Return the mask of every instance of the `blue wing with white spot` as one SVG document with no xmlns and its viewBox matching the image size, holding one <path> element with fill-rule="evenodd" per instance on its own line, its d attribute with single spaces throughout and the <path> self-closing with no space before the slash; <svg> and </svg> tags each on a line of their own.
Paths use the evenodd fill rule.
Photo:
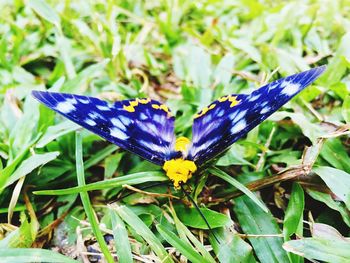
<svg viewBox="0 0 350 263">
<path fill-rule="evenodd" d="M 157 101 L 149 99 L 139 99 L 118 101 L 112 104 L 97 98 L 70 94 L 38 91 L 32 91 L 33 96 L 48 107 L 61 114 L 72 121 L 107 140 L 156 164 L 161 165 L 167 160 L 171 158 L 174 153 L 173 149 L 175 140 L 174 129 L 174 118 L 167 107 Z"/>
<path fill-rule="evenodd" d="M 194 161 L 198 167 L 215 157 L 224 151 L 240 138 L 245 135 L 256 126 L 267 118 L 315 80 L 325 70 L 324 66 L 320 67 L 286 77 L 270 83 L 262 87 L 248 95 L 231 95 L 222 97 L 205 108 L 195 116 L 192 132 L 192 145 L 189 150 L 187 158 Z"/>
</svg>

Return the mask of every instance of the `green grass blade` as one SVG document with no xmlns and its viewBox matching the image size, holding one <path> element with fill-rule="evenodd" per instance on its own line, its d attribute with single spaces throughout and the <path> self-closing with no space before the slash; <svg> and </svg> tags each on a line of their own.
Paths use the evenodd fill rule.
<svg viewBox="0 0 350 263">
<path fill-rule="evenodd" d="M 108 262 L 114 262 L 113 257 L 109 251 L 107 245 L 101 232 L 99 228 L 96 215 L 91 205 L 88 193 L 85 191 L 81 191 L 80 194 L 84 209 L 92 228 L 94 234 L 98 242 L 102 252 Z M 84 170 L 82 152 L 82 139 L 81 135 L 78 131 L 76 134 L 76 165 L 78 185 L 83 187 L 85 184 Z"/>
<path fill-rule="evenodd" d="M 4 249 L 0 248 L 0 262 L 12 263 L 37 262 L 50 262 L 73 263 L 78 263 L 79 261 L 74 260 L 70 258 L 53 251 L 44 249 L 28 248 L 8 248 Z"/>
<path fill-rule="evenodd" d="M 172 258 L 170 256 L 165 249 L 161 243 L 158 239 L 147 226 L 135 213 L 125 206 L 123 205 L 119 206 L 115 204 L 111 205 L 111 206 L 118 214 L 123 220 L 125 222 L 135 230 L 149 245 L 154 252 L 160 259 L 163 262 L 173 262 Z"/>
<path fill-rule="evenodd" d="M 174 247 L 183 255 L 189 260 L 192 262 L 196 263 L 207 262 L 212 262 L 210 261 L 205 259 L 186 242 L 182 240 L 173 233 L 160 224 L 159 223 L 156 227 L 158 231 L 164 239 Z"/>
<path fill-rule="evenodd" d="M 59 15 L 57 13 L 46 1 L 42 0 L 30 0 L 29 2 L 29 6 L 37 13 L 46 20 L 53 24 L 59 28 L 61 23 Z"/>
<path fill-rule="evenodd" d="M 121 187 L 126 184 L 131 185 L 139 184 L 147 182 L 157 182 L 169 180 L 164 174 L 163 172 L 152 171 L 148 172 L 142 172 L 123 176 L 116 178 L 111 179 L 85 185 L 70 188 L 54 190 L 44 190 L 32 192 L 37 195 L 59 195 L 76 194 L 82 191 L 87 191 L 107 189 L 118 187 Z"/>
<path fill-rule="evenodd" d="M 217 167 L 213 167 L 209 169 L 209 172 L 220 178 L 224 180 L 245 194 L 261 208 L 264 212 L 268 212 L 268 210 L 264 203 L 252 192 L 242 184 L 238 181 L 233 178 L 223 171 L 217 168 Z"/>
<path fill-rule="evenodd" d="M 15 170 L 7 181 L 5 185 L 5 187 L 9 186 L 10 185 L 22 177 L 30 173 L 35 169 L 55 159 L 56 159 L 59 154 L 59 152 L 55 151 L 57 152 L 49 152 L 42 154 L 36 154 L 31 156 L 22 162 L 19 167 Z"/>
<path fill-rule="evenodd" d="M 132 263 L 133 261 L 131 249 L 130 244 L 128 237 L 128 234 L 123 221 L 122 220 L 115 211 L 111 208 L 109 208 L 113 230 L 114 240 L 116 240 L 119 242 L 115 242 L 115 247 L 117 252 L 118 260 L 119 263 Z"/>
<path fill-rule="evenodd" d="M 184 223 L 180 221 L 174 209 L 170 210 L 170 211 L 173 217 L 174 222 L 176 226 L 177 232 L 178 232 L 181 239 L 186 241 L 189 239 L 196 249 L 201 253 L 203 257 L 205 257 L 208 262 L 214 263 L 216 262 L 200 241 L 196 238 L 194 234 L 186 227 Z"/>
</svg>

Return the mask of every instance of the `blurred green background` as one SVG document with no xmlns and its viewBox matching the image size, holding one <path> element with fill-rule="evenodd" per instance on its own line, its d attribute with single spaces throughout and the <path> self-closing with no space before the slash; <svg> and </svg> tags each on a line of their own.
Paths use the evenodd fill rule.
<svg viewBox="0 0 350 263">
<path fill-rule="evenodd" d="M 350 262 L 349 230 L 350 222 L 350 159 L 349 155 L 350 95 L 349 81 L 350 43 L 350 0 L 274 1 L 241 0 L 227 1 L 191 1 L 187 0 L 151 1 L 87 1 L 1 0 L 0 8 L 0 262 L 55 262 L 96 261 L 150 262 L 303 262 L 305 258 L 333 262 Z M 222 95 L 251 92 L 266 82 L 320 65 L 327 65 L 327 70 L 317 81 L 244 138 L 240 140 L 209 170 L 192 183 L 192 196 L 199 204 L 221 244 L 217 242 L 193 207 L 189 208 L 182 193 L 163 185 L 147 189 L 152 195 L 138 192 L 113 205 L 105 205 L 120 194 L 147 186 L 155 182 L 167 180 L 161 169 L 108 143 L 86 131 L 73 132 L 80 128 L 37 103 L 30 95 L 32 89 L 57 91 L 95 96 L 109 100 L 148 97 L 165 102 L 176 116 L 176 134 L 190 136 L 193 114 Z"/>
</svg>

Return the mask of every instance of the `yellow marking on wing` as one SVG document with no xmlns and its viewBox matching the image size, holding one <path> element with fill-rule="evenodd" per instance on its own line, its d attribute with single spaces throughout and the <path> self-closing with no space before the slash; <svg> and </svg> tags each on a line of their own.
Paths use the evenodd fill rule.
<svg viewBox="0 0 350 263">
<path fill-rule="evenodd" d="M 204 115 L 210 110 L 214 109 L 216 105 L 217 104 L 212 104 L 208 107 L 203 108 L 200 112 L 195 115 L 194 118 L 198 118 Z"/>
<path fill-rule="evenodd" d="M 152 104 L 152 108 L 157 109 L 159 109 L 161 107 L 157 104 Z"/>
<path fill-rule="evenodd" d="M 228 100 L 228 96 L 224 96 L 218 99 L 219 102 L 223 102 Z"/>
<path fill-rule="evenodd" d="M 135 110 L 133 106 L 131 105 L 128 106 L 124 105 L 123 108 L 124 109 L 129 112 L 135 112 Z"/>
<path fill-rule="evenodd" d="M 179 187 L 180 189 L 180 183 L 186 183 L 188 179 L 192 178 L 192 174 L 198 169 L 193 161 L 185 160 L 180 158 L 178 159 L 173 159 L 165 162 L 163 166 L 164 171 L 165 170 L 166 174 L 169 178 L 174 184 L 174 188 L 178 189 Z"/>
<path fill-rule="evenodd" d="M 240 101 L 238 101 L 236 96 L 230 96 L 229 99 L 230 103 L 231 102 L 230 106 L 231 108 L 237 105 L 237 103 L 238 105 Z"/>
<path fill-rule="evenodd" d="M 138 99 L 139 103 L 144 104 L 146 104 L 150 102 L 152 100 L 149 98 L 146 98 L 142 99 Z"/>
<path fill-rule="evenodd" d="M 137 99 L 133 101 L 130 101 L 130 106 L 135 107 L 138 105 L 138 100 Z"/>
<path fill-rule="evenodd" d="M 160 104 L 160 109 L 164 110 L 165 112 L 169 113 L 169 110 L 167 106 L 163 104 L 161 106 Z"/>
</svg>

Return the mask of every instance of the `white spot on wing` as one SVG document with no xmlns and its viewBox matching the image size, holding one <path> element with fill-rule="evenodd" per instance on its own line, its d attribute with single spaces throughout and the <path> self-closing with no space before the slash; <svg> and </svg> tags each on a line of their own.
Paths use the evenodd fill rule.
<svg viewBox="0 0 350 263">
<path fill-rule="evenodd" d="M 263 108 L 262 109 L 260 112 L 262 114 L 268 113 L 267 112 L 271 109 L 269 108 L 271 107 L 267 106 Z"/>
<path fill-rule="evenodd" d="M 96 106 L 97 108 L 98 109 L 102 111 L 108 111 L 111 109 L 107 106 L 98 105 Z"/>
<path fill-rule="evenodd" d="M 96 122 L 94 120 L 90 119 L 86 119 L 85 122 L 86 123 L 91 126 L 95 126 L 96 124 Z"/>
<path fill-rule="evenodd" d="M 150 142 L 144 141 L 146 140 L 139 140 L 140 144 L 149 149 L 157 152 L 163 153 L 165 152 L 165 148 Z"/>
<path fill-rule="evenodd" d="M 233 116 L 230 116 L 230 119 L 234 122 L 238 121 L 239 120 L 245 116 L 247 112 L 247 110 L 243 110 L 245 111 L 236 112 Z"/>
<path fill-rule="evenodd" d="M 225 112 L 222 108 L 217 114 L 218 117 L 222 117 L 224 114 Z"/>
<path fill-rule="evenodd" d="M 234 134 L 238 133 L 239 132 L 245 128 L 246 127 L 246 123 L 245 119 L 243 119 L 241 120 L 231 128 L 231 133 Z"/>
<path fill-rule="evenodd" d="M 63 113 L 68 113 L 76 109 L 70 101 L 63 101 L 65 102 L 61 102 L 56 105 L 56 110 Z"/>
<path fill-rule="evenodd" d="M 142 120 L 146 120 L 147 118 L 147 116 L 143 113 L 140 114 L 140 119 Z"/>
<path fill-rule="evenodd" d="M 251 102 L 256 101 L 260 96 L 260 94 L 258 94 L 253 96 L 251 95 L 248 100 Z"/>
<path fill-rule="evenodd" d="M 84 104 L 89 104 L 90 101 L 87 99 L 78 99 L 79 101 L 80 102 Z"/>
<path fill-rule="evenodd" d="M 122 122 L 117 118 L 112 118 L 111 121 L 114 126 L 121 130 L 127 131 L 126 130 L 126 128 Z"/>
<path fill-rule="evenodd" d="M 124 126 L 128 126 L 131 122 L 131 119 L 122 115 L 120 115 L 119 118 L 122 122 L 124 125 Z"/>
<path fill-rule="evenodd" d="M 88 114 L 89 117 L 93 119 L 99 119 L 97 118 L 104 119 L 105 119 L 102 115 L 96 112 L 92 112 Z"/>
<path fill-rule="evenodd" d="M 115 127 L 114 127 L 110 129 L 110 134 L 111 136 L 119 139 L 124 140 L 128 138 L 129 138 L 124 132 Z"/>
<path fill-rule="evenodd" d="M 293 95 L 298 92 L 299 88 L 300 88 L 300 84 L 294 83 L 290 83 L 289 85 L 285 86 L 283 90 L 282 89 L 282 93 L 283 93 L 290 96 Z"/>
<path fill-rule="evenodd" d="M 77 104 L 78 103 L 76 99 L 74 97 L 72 98 L 67 98 L 66 101 L 71 103 L 72 104 Z"/>
</svg>

